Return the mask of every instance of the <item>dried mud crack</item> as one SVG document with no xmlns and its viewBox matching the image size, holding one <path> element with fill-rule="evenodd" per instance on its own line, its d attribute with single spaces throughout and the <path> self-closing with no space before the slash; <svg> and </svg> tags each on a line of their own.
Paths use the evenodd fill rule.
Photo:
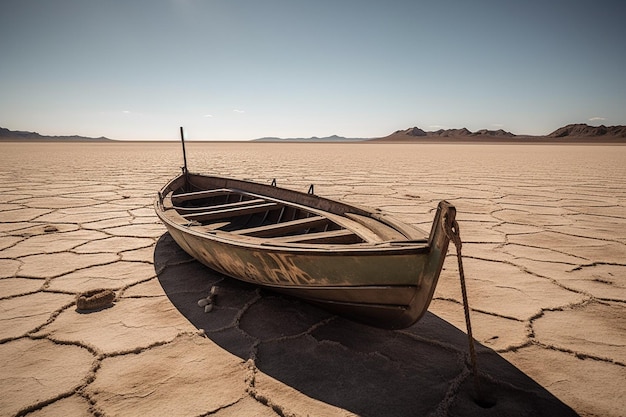
<svg viewBox="0 0 626 417">
<path fill-rule="evenodd" d="M 463 234 L 466 275 L 482 385 L 495 400 L 489 409 L 478 404 L 472 390 L 457 269 L 453 257 L 448 257 L 428 314 L 412 328 L 391 332 L 366 327 L 294 300 L 239 283 L 204 268 L 175 246 L 152 211 L 154 193 L 176 172 L 178 148 L 173 145 L 109 144 L 106 153 L 97 154 L 87 145 L 40 144 L 45 153 L 25 144 L 4 144 L 0 162 L 0 416 L 77 415 L 106 416 L 137 415 L 224 416 L 230 415 L 307 416 L 507 415 L 508 411 L 528 415 L 620 416 L 626 406 L 621 390 L 626 373 L 626 330 L 623 319 L 626 308 L 626 147 L 515 147 L 530 157 L 522 166 L 509 147 L 488 149 L 499 157 L 490 159 L 481 146 L 465 146 L 462 154 L 450 155 L 444 148 L 403 145 L 347 148 L 352 158 L 342 158 L 325 147 L 306 147 L 306 152 L 294 153 L 292 148 L 261 147 L 253 154 L 236 144 L 206 147 L 211 169 L 223 175 L 258 180 L 276 178 L 284 187 L 304 190 L 314 181 L 318 194 L 379 208 L 415 226 L 428 227 L 438 200 L 447 199 L 456 205 Z M 114 301 L 85 315 L 76 309 L 78 295 L 105 288 L 115 293 Z M 221 289 L 210 314 L 197 307 L 197 300 L 208 295 L 212 284 Z M 199 167 L 204 156 L 190 162 Z"/>
</svg>

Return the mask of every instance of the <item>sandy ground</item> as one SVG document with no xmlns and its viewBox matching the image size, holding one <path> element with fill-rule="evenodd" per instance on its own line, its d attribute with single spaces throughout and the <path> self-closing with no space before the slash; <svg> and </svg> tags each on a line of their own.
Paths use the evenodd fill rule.
<svg viewBox="0 0 626 417">
<path fill-rule="evenodd" d="M 295 144 L 189 144 L 190 170 L 269 182 L 273 177 L 284 187 L 306 190 L 312 181 L 317 194 L 382 209 L 407 222 L 428 228 L 438 200 L 447 199 L 457 206 L 482 387 L 491 407 L 477 405 L 468 366 L 466 337 L 455 253 L 451 248 L 429 313 L 416 326 L 400 331 L 384 331 L 355 323 L 308 305 L 228 279 L 199 265 L 177 247 L 151 209 L 154 194 L 182 165 L 177 144 L 13 144 L 0 145 L 0 416 L 132 416 L 137 415 L 210 416 L 622 416 L 626 414 L 626 146 Z M 75 295 L 93 288 L 112 288 L 118 297 L 112 307 L 90 313 L 76 311 Z M 216 284 L 220 290 L 215 310 L 208 314 L 195 304 Z"/>
</svg>

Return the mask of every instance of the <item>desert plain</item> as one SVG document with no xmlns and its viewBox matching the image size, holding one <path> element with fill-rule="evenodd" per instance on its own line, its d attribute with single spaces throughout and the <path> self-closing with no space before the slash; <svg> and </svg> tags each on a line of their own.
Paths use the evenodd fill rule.
<svg viewBox="0 0 626 417">
<path fill-rule="evenodd" d="M 275 178 L 280 186 L 306 191 L 312 182 L 318 195 L 381 209 L 406 222 L 428 229 L 438 202 L 445 198 L 457 207 L 465 271 L 484 402 L 476 401 L 470 370 L 455 248 L 451 246 L 428 314 L 408 330 L 386 331 L 362 325 L 311 306 L 222 276 L 191 259 L 173 241 L 153 212 L 155 192 L 180 171 L 182 158 L 178 143 L 112 143 L 1 143 L 0 151 L 0 416 L 607 416 L 626 416 L 626 146 L 525 144 L 362 144 L 187 143 L 189 170 L 270 183 Z M 76 294 L 96 288 L 114 289 L 117 298 L 111 307 L 88 313 L 76 311 Z M 196 304 L 216 285 L 220 290 L 214 310 L 207 314 Z"/>
</svg>

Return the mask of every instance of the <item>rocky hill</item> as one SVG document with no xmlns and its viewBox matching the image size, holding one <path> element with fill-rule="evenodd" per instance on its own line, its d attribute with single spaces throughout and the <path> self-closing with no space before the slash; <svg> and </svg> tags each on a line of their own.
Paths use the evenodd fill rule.
<svg viewBox="0 0 626 417">
<path fill-rule="evenodd" d="M 409 141 L 413 139 L 421 139 L 452 138 L 469 139 L 473 138 L 480 139 L 514 138 L 516 135 L 510 132 L 501 129 L 497 130 L 492 130 L 482 129 L 475 132 L 472 132 L 466 128 L 454 129 L 440 129 L 436 131 L 425 131 L 417 127 L 413 127 L 403 130 L 398 130 L 386 137 L 374 139 L 376 141 Z"/>
<path fill-rule="evenodd" d="M 40 142 L 65 141 L 69 142 L 76 141 L 74 142 L 83 141 L 110 141 L 111 139 L 104 137 L 94 138 L 74 135 L 72 136 L 50 136 L 42 135 L 36 132 L 20 131 L 12 131 L 8 129 L 0 127 L 0 141 L 23 141 Z"/>
<path fill-rule="evenodd" d="M 603 136 L 621 138 L 626 138 L 626 126 L 610 126 L 608 127 L 603 125 L 597 126 L 590 126 L 586 124 L 571 124 L 560 128 L 549 134 L 548 137 L 555 138 L 575 137 L 580 138 L 584 137 L 593 138 Z"/>
</svg>

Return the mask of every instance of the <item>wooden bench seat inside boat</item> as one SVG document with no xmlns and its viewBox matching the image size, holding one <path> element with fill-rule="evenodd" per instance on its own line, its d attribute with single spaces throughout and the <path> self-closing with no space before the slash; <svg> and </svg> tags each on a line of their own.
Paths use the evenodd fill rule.
<svg viewBox="0 0 626 417">
<path fill-rule="evenodd" d="M 233 232 L 233 233 L 259 237 L 268 237 L 285 235 L 291 233 L 308 229 L 323 227 L 329 224 L 330 222 L 326 217 L 320 216 L 312 216 L 304 218 L 261 226 L 241 229 Z"/>
<path fill-rule="evenodd" d="M 245 200 L 229 203 L 220 204 L 207 206 L 172 206 L 175 210 L 182 214 L 189 213 L 194 213 L 212 211 L 227 209 L 233 208 L 233 209 L 241 207 L 249 206 L 267 202 L 266 200 L 260 199 L 251 199 L 249 200 Z"/>
<path fill-rule="evenodd" d="M 227 189 L 214 189 L 210 190 L 205 190 L 193 192 L 174 194 L 171 197 L 173 204 L 183 203 L 182 202 L 201 199 L 209 197 L 215 197 L 229 194 L 233 192 L 233 190 Z"/>
<path fill-rule="evenodd" d="M 344 229 L 343 229 L 329 231 L 309 233 L 305 234 L 272 238 L 272 242 L 277 243 L 329 243 L 360 243 L 364 241 L 361 238 L 349 230 Z"/>
<path fill-rule="evenodd" d="M 274 202 L 266 202 L 258 204 L 229 207 L 195 213 L 186 214 L 182 216 L 188 220 L 205 221 L 209 221 L 241 216 L 258 213 L 265 212 L 272 209 L 278 208 L 280 205 Z"/>
</svg>

